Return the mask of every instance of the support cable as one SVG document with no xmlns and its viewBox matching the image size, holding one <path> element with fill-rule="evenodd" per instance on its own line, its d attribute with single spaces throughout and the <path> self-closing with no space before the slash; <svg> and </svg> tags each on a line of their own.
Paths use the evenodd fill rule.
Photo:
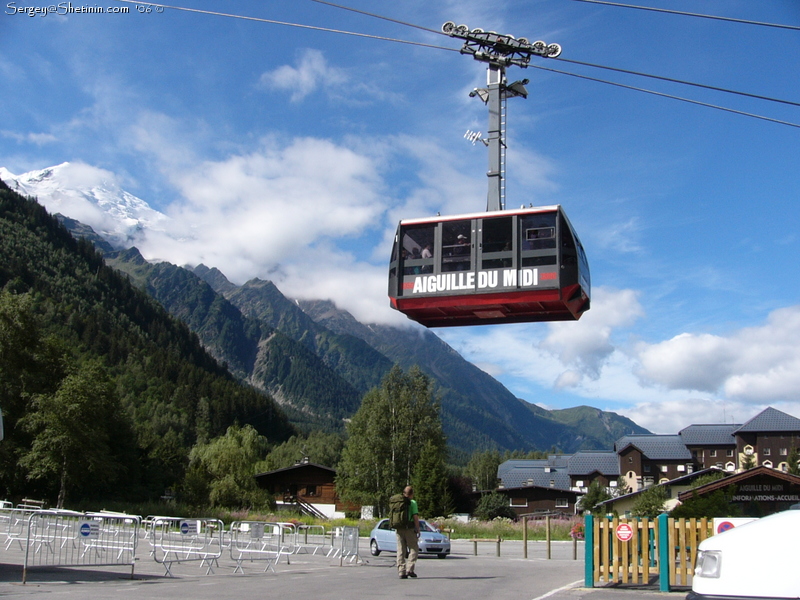
<svg viewBox="0 0 800 600">
<path fill-rule="evenodd" d="M 750 20 L 695 13 L 650 7 L 625 4 L 603 0 L 572 0 L 587 3 L 633 9 L 684 16 L 688 16 L 736 23 L 800 31 L 800 26 L 788 25 L 754 21 Z"/>
</svg>

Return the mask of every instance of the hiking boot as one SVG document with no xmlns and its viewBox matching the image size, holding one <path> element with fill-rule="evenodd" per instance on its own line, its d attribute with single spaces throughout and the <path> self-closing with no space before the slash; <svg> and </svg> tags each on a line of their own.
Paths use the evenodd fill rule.
<svg viewBox="0 0 800 600">
<path fill-rule="evenodd" d="M 407 573 L 407 576 L 411 578 L 417 578 L 417 574 L 416 573 L 412 571 Z"/>
<path fill-rule="evenodd" d="M 408 578 L 408 575 L 404 573 L 400 573 L 399 576 L 400 579 L 404 579 Z"/>
</svg>

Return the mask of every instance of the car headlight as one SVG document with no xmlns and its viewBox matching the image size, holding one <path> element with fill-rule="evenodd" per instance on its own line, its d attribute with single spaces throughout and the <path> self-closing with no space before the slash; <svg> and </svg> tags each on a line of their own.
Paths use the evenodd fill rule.
<svg viewBox="0 0 800 600">
<path fill-rule="evenodd" d="M 695 575 L 699 577 L 712 578 L 720 578 L 721 558 L 721 551 L 715 550 L 700 550 L 698 554 L 697 562 L 695 570 Z"/>
</svg>

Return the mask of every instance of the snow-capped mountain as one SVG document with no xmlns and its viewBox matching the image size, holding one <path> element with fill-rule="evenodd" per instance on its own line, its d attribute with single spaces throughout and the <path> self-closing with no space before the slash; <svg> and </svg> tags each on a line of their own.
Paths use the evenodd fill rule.
<svg viewBox="0 0 800 600">
<path fill-rule="evenodd" d="M 52 214 L 59 213 L 88 225 L 118 249 L 135 246 L 145 229 L 152 231 L 164 231 L 168 216 L 150 207 L 147 202 L 125 191 L 117 184 L 115 175 L 107 171 L 80 163 L 65 163 L 59 165 L 18 175 L 13 174 L 4 167 L 0 167 L 0 178 L 11 188 L 26 196 L 34 197 Z"/>
</svg>

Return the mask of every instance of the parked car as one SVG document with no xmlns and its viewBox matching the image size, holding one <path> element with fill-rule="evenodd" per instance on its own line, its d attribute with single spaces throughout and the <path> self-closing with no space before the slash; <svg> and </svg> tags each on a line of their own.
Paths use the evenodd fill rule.
<svg viewBox="0 0 800 600">
<path fill-rule="evenodd" d="M 687 600 L 711 600 L 778 599 L 800 598 L 800 580 L 797 575 L 797 541 L 800 535 L 800 505 L 794 505 L 791 510 L 783 511 L 725 531 L 705 540 L 699 545 L 698 554 L 691 592 L 687 595 Z"/>
<path fill-rule="evenodd" d="M 425 554 L 434 554 L 443 559 L 451 552 L 450 539 L 433 526 L 424 520 L 420 520 L 420 536 L 418 541 L 420 555 Z M 391 528 L 388 519 L 383 519 L 376 524 L 370 533 L 370 551 L 373 556 L 377 556 L 382 552 L 397 552 L 397 547 L 395 530 Z"/>
</svg>

